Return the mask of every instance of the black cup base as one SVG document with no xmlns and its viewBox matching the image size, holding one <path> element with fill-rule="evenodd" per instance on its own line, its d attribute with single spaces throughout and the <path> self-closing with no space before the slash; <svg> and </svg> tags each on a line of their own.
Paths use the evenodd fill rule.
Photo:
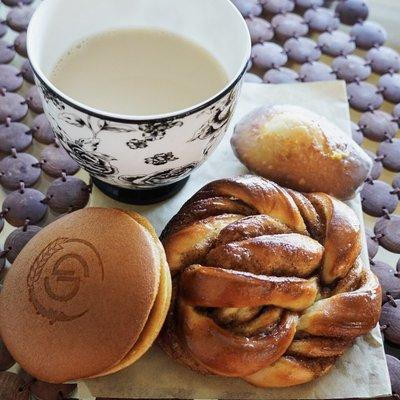
<svg viewBox="0 0 400 400">
<path fill-rule="evenodd" d="M 105 194 L 113 199 L 124 203 L 136 205 L 148 205 L 160 202 L 171 197 L 180 191 L 185 185 L 189 179 L 189 176 L 177 182 L 170 184 L 153 188 L 145 189 L 131 189 L 118 187 L 107 183 L 96 178 L 92 177 L 93 182 L 96 187 Z"/>
</svg>

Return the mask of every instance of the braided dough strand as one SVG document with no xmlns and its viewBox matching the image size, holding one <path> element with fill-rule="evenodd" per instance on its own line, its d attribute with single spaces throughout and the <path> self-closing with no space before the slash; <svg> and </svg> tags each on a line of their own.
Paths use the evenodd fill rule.
<svg viewBox="0 0 400 400">
<path fill-rule="evenodd" d="M 302 194 L 258 177 L 248 175 L 211 182 L 190 198 L 163 231 L 162 238 L 171 270 L 174 276 L 172 305 L 158 342 L 168 355 L 187 366 L 201 373 L 240 377 L 250 383 L 262 387 L 281 387 L 301 384 L 317 378 L 328 372 L 335 362 L 354 342 L 357 337 L 366 333 L 374 327 L 379 319 L 381 300 L 381 290 L 377 279 L 360 258 L 361 242 L 360 224 L 354 212 L 343 203 L 323 193 Z"/>
</svg>

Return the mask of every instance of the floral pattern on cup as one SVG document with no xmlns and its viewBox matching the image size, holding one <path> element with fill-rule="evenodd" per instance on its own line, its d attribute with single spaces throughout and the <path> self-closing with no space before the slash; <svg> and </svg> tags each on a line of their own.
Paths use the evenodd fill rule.
<svg viewBox="0 0 400 400">
<path fill-rule="evenodd" d="M 241 84 L 239 80 L 219 99 L 198 109 L 176 116 L 166 117 L 156 120 L 149 119 L 144 121 L 109 119 L 100 115 L 92 115 L 87 111 L 81 110 L 71 105 L 46 86 L 36 77 L 37 84 L 44 104 L 45 112 L 56 135 L 62 145 L 74 160 L 91 175 L 113 185 L 131 188 L 142 188 L 173 183 L 186 177 L 207 158 L 213 149 L 217 146 L 226 130 L 236 103 Z"/>
</svg>

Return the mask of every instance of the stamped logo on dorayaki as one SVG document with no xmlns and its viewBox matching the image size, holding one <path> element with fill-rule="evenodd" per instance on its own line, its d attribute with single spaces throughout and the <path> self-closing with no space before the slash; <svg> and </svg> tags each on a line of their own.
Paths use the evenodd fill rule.
<svg viewBox="0 0 400 400">
<path fill-rule="evenodd" d="M 79 318 L 87 313 L 100 290 L 104 277 L 104 268 L 99 253 L 91 243 L 85 240 L 69 238 L 59 238 L 49 243 L 39 254 L 35 259 L 30 269 L 27 279 L 27 283 L 30 301 L 38 313 L 47 319 L 52 324 L 63 321 L 69 321 Z"/>
</svg>

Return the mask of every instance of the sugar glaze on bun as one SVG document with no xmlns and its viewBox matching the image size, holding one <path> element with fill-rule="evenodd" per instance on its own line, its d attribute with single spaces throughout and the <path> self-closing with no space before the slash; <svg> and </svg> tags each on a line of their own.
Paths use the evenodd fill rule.
<svg viewBox="0 0 400 400">
<path fill-rule="evenodd" d="M 360 147 L 335 124 L 321 116 L 301 107 L 289 105 L 277 105 L 258 108 L 243 118 L 236 126 L 231 141 L 234 152 L 242 163 L 252 171 L 259 175 L 272 180 L 283 186 L 305 192 L 323 192 L 343 200 L 353 197 L 368 175 L 372 165 L 370 158 Z"/>
</svg>

